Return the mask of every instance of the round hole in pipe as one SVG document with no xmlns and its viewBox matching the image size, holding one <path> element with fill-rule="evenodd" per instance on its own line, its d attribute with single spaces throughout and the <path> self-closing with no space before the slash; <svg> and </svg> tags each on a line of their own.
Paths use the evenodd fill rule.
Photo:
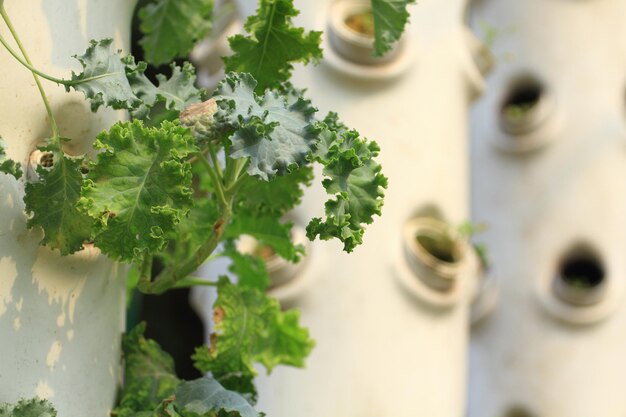
<svg viewBox="0 0 626 417">
<path fill-rule="evenodd" d="M 537 129 L 546 117 L 550 110 L 549 105 L 548 94 L 545 87 L 537 78 L 530 76 L 523 76 L 512 83 L 512 84 L 501 103 L 500 108 L 500 123 L 501 127 L 505 132 L 516 136 L 525 134 Z"/>
<path fill-rule="evenodd" d="M 374 18 L 370 2 L 363 0 L 336 0 L 330 10 L 327 34 L 332 50 L 349 62 L 365 66 L 376 66 L 390 63 L 398 58 L 403 47 L 403 38 L 396 42 L 390 51 L 380 57 L 373 56 L 374 50 Z"/>
<path fill-rule="evenodd" d="M 272 290 L 286 285 L 298 277 L 307 263 L 310 247 L 306 238 L 306 233 L 303 227 L 296 223 L 293 227 L 290 233 L 292 241 L 296 244 L 304 247 L 304 253 L 301 254 L 297 262 L 292 262 L 285 259 L 271 246 L 263 242 L 257 240 L 250 236 L 242 236 L 237 245 L 238 250 L 244 253 L 255 256 L 264 262 L 270 281 L 269 289 Z"/>
<path fill-rule="evenodd" d="M 578 306 L 584 306 L 594 304 L 601 301 L 606 291 L 606 275 L 604 266 L 602 261 L 596 252 L 587 247 L 577 247 L 566 254 L 560 261 L 557 266 L 557 270 L 555 278 L 553 282 L 553 291 L 558 298 L 567 303 Z"/>
<path fill-rule="evenodd" d="M 524 408 L 520 406 L 514 406 L 509 409 L 506 412 L 503 416 L 504 417 L 537 417 L 532 413 L 528 411 Z"/>
<path fill-rule="evenodd" d="M 430 288 L 443 292 L 451 290 L 455 285 L 462 269 L 465 256 L 466 245 L 462 244 L 460 237 L 453 228 L 443 221 L 428 217 L 412 218 L 405 226 L 404 241 L 404 251 L 409 266 L 415 275 Z"/>
</svg>

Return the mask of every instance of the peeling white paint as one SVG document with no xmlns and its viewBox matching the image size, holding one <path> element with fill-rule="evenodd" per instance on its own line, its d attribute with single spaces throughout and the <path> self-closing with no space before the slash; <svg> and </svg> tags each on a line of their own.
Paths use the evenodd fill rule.
<svg viewBox="0 0 626 417">
<path fill-rule="evenodd" d="M 64 310 L 57 318 L 57 326 L 59 327 L 63 327 L 65 324 L 65 318 L 66 316 Z"/>
<path fill-rule="evenodd" d="M 52 344 L 47 355 L 46 362 L 47 366 L 52 370 L 58 362 L 60 358 L 61 350 L 62 352 L 62 346 L 60 341 L 56 340 Z"/>
<path fill-rule="evenodd" d="M 7 309 L 7 307 L 12 301 L 12 291 L 17 275 L 16 263 L 9 257 L 2 257 L 0 260 L 0 317 L 3 316 Z"/>
<path fill-rule="evenodd" d="M 17 311 L 17 312 L 21 312 L 23 305 L 24 300 L 23 295 L 16 304 L 15 302 L 15 307 Z"/>
<path fill-rule="evenodd" d="M 39 381 L 35 392 L 38 397 L 49 400 L 53 398 L 55 394 L 53 389 L 48 385 L 47 381 Z"/>
<path fill-rule="evenodd" d="M 48 295 L 48 304 L 54 303 L 61 304 L 61 315 L 57 320 L 57 326 L 64 326 L 66 314 L 71 324 L 73 321 L 76 303 L 83 289 L 92 265 L 90 262 L 83 262 L 77 259 L 73 266 L 75 266 L 75 272 L 69 276 L 66 272 L 68 265 L 68 259 L 63 259 L 56 253 L 51 251 L 46 248 L 39 248 L 37 259 L 32 269 L 33 275 L 33 280 L 38 286 L 39 293 L 44 292 Z"/>
<path fill-rule="evenodd" d="M 18 331 L 21 327 L 21 325 L 20 318 L 18 317 L 14 319 L 13 326 L 15 331 Z"/>
<path fill-rule="evenodd" d="M 75 333 L 73 329 L 71 329 L 66 332 L 67 339 L 70 341 L 74 338 L 74 333 Z"/>
</svg>

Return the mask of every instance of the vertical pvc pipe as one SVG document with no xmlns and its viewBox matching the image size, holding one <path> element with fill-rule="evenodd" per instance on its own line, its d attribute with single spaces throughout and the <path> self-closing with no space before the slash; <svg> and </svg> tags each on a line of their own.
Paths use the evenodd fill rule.
<svg viewBox="0 0 626 417">
<path fill-rule="evenodd" d="M 626 383 L 626 331 L 626 309 L 622 295 L 626 266 L 623 250 L 626 244 L 626 202 L 622 179 L 626 174 L 624 111 L 625 24 L 626 3 L 615 1 L 544 1 L 486 0 L 473 3 L 472 21 L 476 28 L 494 33 L 493 48 L 496 64 L 485 95 L 472 114 L 472 216 L 490 227 L 485 235 L 494 269 L 501 282 L 501 303 L 487 322 L 473 331 L 471 356 L 470 417 L 526 415 L 555 417 L 622 416 L 626 411 L 626 402 L 622 388 Z"/>
<path fill-rule="evenodd" d="M 325 60 L 316 68 L 297 69 L 294 84 L 307 89 L 307 93 L 323 115 L 330 110 L 337 111 L 344 122 L 380 144 L 383 172 L 390 178 L 383 214 L 367 229 L 363 246 L 346 255 L 337 242 L 315 242 L 311 245 L 307 267 L 282 294 L 285 307 L 298 307 L 317 344 L 304 369 L 278 368 L 268 377 L 259 377 L 259 409 L 274 417 L 294 416 L 397 416 L 460 417 L 464 414 L 469 311 L 474 270 L 470 267 L 472 252 L 460 242 L 467 260 L 452 291 L 432 289 L 411 268 L 410 249 L 402 248 L 406 233 L 412 242 L 415 224 L 411 220 L 418 214 L 439 217 L 454 226 L 468 219 L 468 179 L 467 113 L 472 97 L 480 90 L 482 79 L 471 57 L 462 18 L 465 2 L 425 0 L 412 9 L 412 25 L 404 42 L 404 52 L 390 63 L 377 67 L 358 65 L 342 60 L 326 41 Z M 340 2 L 325 1 L 311 2 L 297 2 L 302 12 L 298 22 L 309 29 L 326 30 L 332 16 L 330 9 Z M 318 186 L 306 196 L 302 210 L 296 214 L 304 219 L 321 215 L 325 193 Z M 280 287 L 273 292 L 281 296 Z"/>
<path fill-rule="evenodd" d="M 42 238 L 41 230 L 27 230 L 23 202 L 24 180 L 17 181 L 5 175 L 0 175 L 0 402 L 14 402 L 21 398 L 43 397 L 52 401 L 61 417 L 107 417 L 112 406 L 120 376 L 120 338 L 124 323 L 124 276 L 122 269 L 102 256 L 94 248 L 66 257 L 37 244 Z M 80 65 L 71 56 L 85 52 L 90 39 L 114 38 L 116 47 L 127 50 L 130 36 L 130 20 L 135 2 L 126 0 L 102 1 L 79 1 L 57 0 L 31 1 L 5 0 L 4 4 L 36 68 L 54 76 L 69 78 L 71 70 L 80 71 Z M 30 154 L 50 133 L 46 112 L 30 73 L 1 47 L 2 76 L 0 80 L 0 134 L 8 145 L 7 154 L 27 168 Z M 121 118 L 122 114 L 106 110 L 93 114 L 82 94 L 65 92 L 63 87 L 42 80 L 63 136 L 73 138 L 69 149 L 77 154 L 86 152 L 95 135 Z M 5 39 L 12 38 L 4 24 L 0 24 L 0 32 Z"/>
</svg>

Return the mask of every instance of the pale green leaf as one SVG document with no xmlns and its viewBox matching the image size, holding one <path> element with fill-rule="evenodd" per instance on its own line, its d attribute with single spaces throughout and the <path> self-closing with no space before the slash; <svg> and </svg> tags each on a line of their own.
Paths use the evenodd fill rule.
<svg viewBox="0 0 626 417">
<path fill-rule="evenodd" d="M 231 417 L 259 417 L 259 413 L 254 410 L 244 397 L 235 392 L 227 390 L 215 379 L 208 377 L 204 377 L 199 379 L 187 382 L 183 382 L 176 390 L 173 405 L 176 411 L 183 417 L 211 417 L 218 416 L 218 413 L 223 412 L 227 413 Z"/>
<path fill-rule="evenodd" d="M 168 63 L 176 58 L 186 56 L 191 50 L 195 42 L 208 34 L 211 28 L 211 18 L 213 7 L 213 0 L 153 0 L 141 9 L 138 14 L 141 22 L 140 28 L 144 36 L 139 42 L 144 51 L 144 57 L 150 64 L 157 65 Z"/>
<path fill-rule="evenodd" d="M 30 215 L 27 224 L 30 228 L 39 227 L 43 229 L 44 235 L 41 244 L 60 251 L 62 255 L 70 254 L 82 249 L 84 242 L 90 240 L 93 220 L 78 209 L 77 205 L 84 180 L 81 171 L 82 158 L 69 157 L 63 153 L 58 145 L 53 144 L 47 147 L 40 148 L 44 153 L 48 153 L 52 160 L 52 167 L 45 168 L 41 164 L 37 166 L 38 181 L 26 184 L 24 201 L 26 210 Z"/>
<path fill-rule="evenodd" d="M 218 298 L 214 305 L 216 324 L 211 348 L 198 348 L 194 357 L 196 367 L 204 372 L 211 372 L 228 389 L 236 389 L 250 382 L 256 374 L 253 364 L 260 363 L 270 372 L 274 367 L 280 364 L 302 367 L 306 358 L 314 346 L 314 342 L 309 338 L 308 331 L 299 325 L 299 313 L 295 311 L 282 312 L 278 302 L 257 289 L 232 284 L 225 278 L 221 278 L 218 287 Z M 230 378 L 219 379 L 225 376 Z"/>
<path fill-rule="evenodd" d="M 294 8 L 292 0 L 261 0 L 256 14 L 249 17 L 245 24 L 245 28 L 249 35 L 236 35 L 229 39 L 233 55 L 224 58 L 226 71 L 249 73 L 258 81 L 257 92 L 262 92 L 268 88 L 275 88 L 290 78 L 293 67 L 292 62 L 298 62 L 307 63 L 311 61 L 317 62 L 322 56 L 320 45 L 321 32 L 311 32 L 305 33 L 303 28 L 294 28 L 291 22 L 292 18 L 298 15 L 298 11 Z"/>
<path fill-rule="evenodd" d="M 372 9 L 374 20 L 374 28 L 375 40 L 374 44 L 376 56 L 381 56 L 390 50 L 394 43 L 399 40 L 409 19 L 408 6 L 415 3 L 415 0 L 371 0 Z"/>
<path fill-rule="evenodd" d="M 143 119 L 149 116 L 150 111 L 157 103 L 162 102 L 166 110 L 174 110 L 179 113 L 191 104 L 201 102 L 204 91 L 195 87 L 196 77 L 194 67 L 189 63 L 185 62 L 182 67 L 171 64 L 172 75 L 168 78 L 162 74 L 157 74 L 158 85 L 156 87 L 144 74 L 147 65 L 143 62 L 135 63 L 131 55 L 123 59 L 127 70 L 126 74 L 129 82 L 134 93 L 142 102 L 136 109 L 131 110 L 131 113 L 134 117 Z"/>
<path fill-rule="evenodd" d="M 144 252 L 153 253 L 164 248 L 166 237 L 191 207 L 191 167 L 184 159 L 196 150 L 191 135 L 188 130 L 174 123 L 165 122 L 158 128 L 146 128 L 139 121 L 115 124 L 108 132 L 103 132 L 98 136 L 95 147 L 102 150 L 98 155 L 97 162 L 92 164 L 87 181 L 83 189 L 80 203 L 89 215 L 98 220 L 98 228 L 94 238 L 96 245 L 106 254 L 118 260 L 138 260 Z"/>
<path fill-rule="evenodd" d="M 268 181 L 276 175 L 283 175 L 307 162 L 306 157 L 312 150 L 317 140 L 318 131 L 312 126 L 315 110 L 308 101 L 301 98 L 288 101 L 277 93 L 268 90 L 263 97 L 257 97 L 254 92 L 256 83 L 253 77 L 248 74 L 235 74 L 231 73 L 219 84 L 215 97 L 220 108 L 214 118 L 218 126 L 228 126 L 235 131 L 230 138 L 232 144 L 229 156 L 234 159 L 245 158 L 251 159 L 247 169 L 248 174 Z"/>
<path fill-rule="evenodd" d="M 90 45 L 84 55 L 75 57 L 84 69 L 79 75 L 72 72 L 71 80 L 65 84 L 67 92 L 71 87 L 78 91 L 83 92 L 87 98 L 91 100 L 91 108 L 95 113 L 102 104 L 117 109 L 133 109 L 142 103 L 134 93 L 126 76 L 126 68 L 119 54 L 111 52 L 112 38 L 98 41 L 90 40 Z"/>
</svg>

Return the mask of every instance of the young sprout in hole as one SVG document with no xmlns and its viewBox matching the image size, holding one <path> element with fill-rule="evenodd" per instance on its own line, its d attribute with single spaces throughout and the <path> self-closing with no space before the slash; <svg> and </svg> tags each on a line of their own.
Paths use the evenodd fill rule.
<svg viewBox="0 0 626 417">
<path fill-rule="evenodd" d="M 358 13 L 350 15 L 345 19 L 345 23 L 347 27 L 356 32 L 369 38 L 374 38 L 374 19 L 373 14 L 371 9 L 367 9 Z"/>
</svg>

